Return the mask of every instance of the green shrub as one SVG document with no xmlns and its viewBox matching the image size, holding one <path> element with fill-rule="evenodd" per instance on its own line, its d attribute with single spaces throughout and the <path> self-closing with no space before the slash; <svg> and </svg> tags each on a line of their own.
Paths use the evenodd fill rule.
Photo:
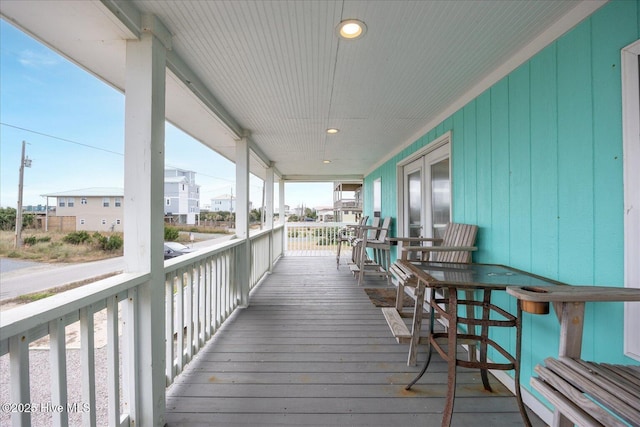
<svg viewBox="0 0 640 427">
<path fill-rule="evenodd" d="M 123 238 L 118 235 L 113 235 L 108 237 L 100 235 L 98 242 L 100 248 L 105 251 L 113 251 L 121 249 L 123 245 Z"/>
<path fill-rule="evenodd" d="M 64 242 L 77 245 L 90 242 L 92 237 L 85 231 L 77 231 L 67 234 L 63 239 Z"/>
<path fill-rule="evenodd" d="M 169 227 L 165 226 L 164 231 L 164 240 L 167 241 L 174 241 L 178 239 L 179 235 L 179 230 L 173 227 Z"/>
<path fill-rule="evenodd" d="M 37 239 L 36 236 L 28 236 L 23 239 L 23 243 L 26 245 L 30 245 L 31 246 L 36 244 L 37 243 Z"/>
<path fill-rule="evenodd" d="M 28 236 L 23 239 L 23 243 L 26 245 L 32 246 L 38 243 L 46 242 L 50 242 L 52 237 L 48 236 L 43 236 L 39 237 L 35 236 Z"/>
</svg>

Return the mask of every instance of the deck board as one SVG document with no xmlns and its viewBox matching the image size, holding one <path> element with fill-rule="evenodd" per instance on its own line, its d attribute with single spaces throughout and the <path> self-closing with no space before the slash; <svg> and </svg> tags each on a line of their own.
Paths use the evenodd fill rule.
<svg viewBox="0 0 640 427">
<path fill-rule="evenodd" d="M 285 257 L 277 265 L 271 275 L 252 292 L 249 307 L 236 312 L 168 390 L 166 420 L 168 426 L 201 425 L 237 426 L 311 426 L 361 425 L 366 426 L 440 426 L 447 381 L 446 364 L 436 355 L 427 373 L 410 392 L 403 389 L 420 369 L 406 366 L 408 346 L 395 341 L 380 310 L 370 302 L 363 287 L 386 286 L 385 280 L 370 279 L 360 288 L 344 264 L 338 271 L 335 267 L 335 258 Z M 484 392 L 478 371 L 459 368 L 456 402 L 452 425 L 481 425 L 502 426 L 523 425 L 514 398 L 504 386 L 492 378 L 493 393 Z M 531 413 L 533 426 L 544 426 L 543 422 Z M 419 366 L 425 356 L 419 354 Z"/>
</svg>

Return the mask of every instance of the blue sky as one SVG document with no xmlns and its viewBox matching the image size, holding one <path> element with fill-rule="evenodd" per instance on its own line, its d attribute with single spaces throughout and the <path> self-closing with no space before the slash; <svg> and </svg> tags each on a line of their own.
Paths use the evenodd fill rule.
<svg viewBox="0 0 640 427">
<path fill-rule="evenodd" d="M 0 19 L 0 207 L 17 207 L 19 172 L 22 141 L 27 141 L 26 154 L 32 161 L 32 168 L 25 168 L 24 179 L 23 205 L 45 204 L 46 200 L 40 195 L 91 187 L 124 187 L 124 95 L 83 70 L 6 22 Z M 235 165 L 168 123 L 166 129 L 165 166 L 196 171 L 196 181 L 201 187 L 201 206 L 209 204 L 212 197 L 235 190 Z M 285 202 L 291 206 L 329 206 L 332 202 L 331 183 L 316 183 L 312 184 L 286 184 Z M 251 199 L 255 206 L 261 204 L 262 181 L 254 177 L 251 183 Z"/>
</svg>

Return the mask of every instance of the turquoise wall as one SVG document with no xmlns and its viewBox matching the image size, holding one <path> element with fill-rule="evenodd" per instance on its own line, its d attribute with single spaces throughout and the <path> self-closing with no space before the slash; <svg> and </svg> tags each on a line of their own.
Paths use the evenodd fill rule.
<svg viewBox="0 0 640 427">
<path fill-rule="evenodd" d="M 371 215 L 372 181 L 379 177 L 382 182 L 382 215 L 397 218 L 396 164 L 447 131 L 452 130 L 452 214 L 454 222 L 479 224 L 478 251 L 473 257 L 476 262 L 505 264 L 570 284 L 623 286 L 623 188 L 620 50 L 640 37 L 640 0 L 610 2 L 444 121 L 365 178 L 365 212 Z M 619 303 L 587 304 L 582 356 L 592 360 L 616 363 L 638 363 L 623 355 L 623 305 Z M 523 348 L 522 383 L 527 386 L 534 367 L 546 357 L 557 355 L 559 328 L 555 315 L 539 316 L 525 314 L 523 325 Z M 514 334 L 496 334 L 493 338 L 512 349 L 515 338 Z M 501 305 L 515 312 L 515 301 L 504 293 L 499 299 Z"/>
</svg>

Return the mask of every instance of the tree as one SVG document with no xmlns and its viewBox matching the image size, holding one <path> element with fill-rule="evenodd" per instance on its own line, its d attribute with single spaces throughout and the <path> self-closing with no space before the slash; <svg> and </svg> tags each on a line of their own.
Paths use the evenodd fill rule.
<svg viewBox="0 0 640 427">
<path fill-rule="evenodd" d="M 7 231 L 15 229 L 16 213 L 16 208 L 6 207 L 8 208 L 0 208 L 0 229 Z"/>
<path fill-rule="evenodd" d="M 249 216 L 250 222 L 261 222 L 262 214 L 262 209 L 260 208 L 258 209 L 252 209 Z"/>
<path fill-rule="evenodd" d="M 315 209 L 305 208 L 304 216 L 308 218 L 317 219 L 317 212 Z"/>
</svg>

